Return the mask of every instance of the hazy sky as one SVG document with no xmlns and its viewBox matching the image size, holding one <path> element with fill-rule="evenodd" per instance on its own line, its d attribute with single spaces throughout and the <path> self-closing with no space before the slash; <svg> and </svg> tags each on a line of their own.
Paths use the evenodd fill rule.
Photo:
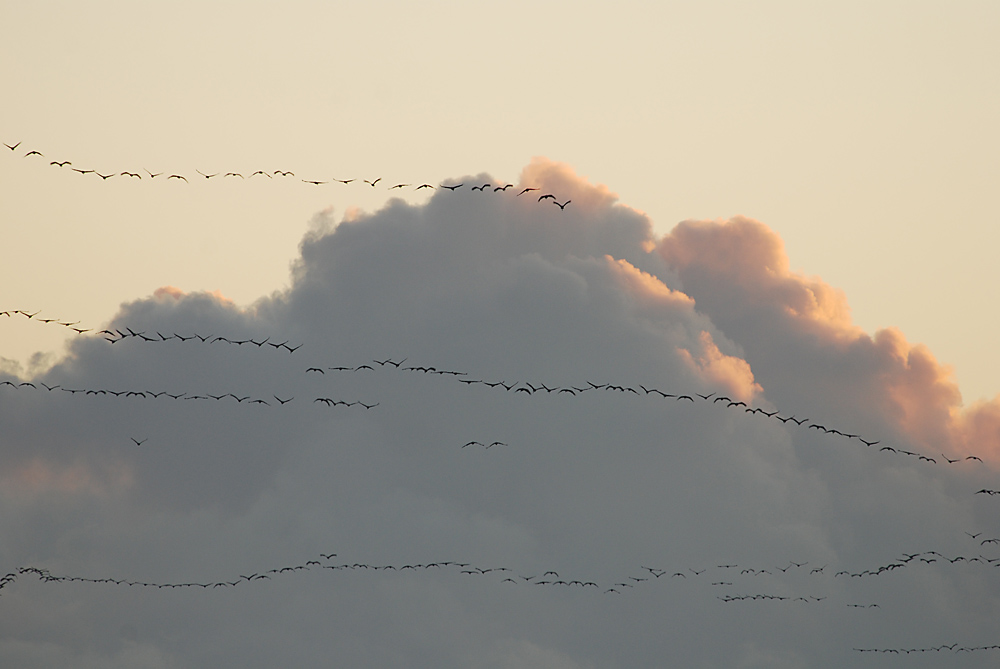
<svg viewBox="0 0 1000 669">
<path fill-rule="evenodd" d="M 162 7 L 125 3 L 4 5 L 0 64 L 5 82 L 0 134 L 0 201 L 5 260 L 0 267 L 0 309 L 41 313 L 3 317 L 1 573 L 29 565 L 63 575 L 137 583 L 40 582 L 28 571 L 0 588 L 0 657 L 10 666 L 586 666 L 837 667 L 887 659 L 853 650 L 999 644 L 996 557 L 995 495 L 1000 429 L 995 338 L 1000 272 L 991 255 L 1000 242 L 992 200 L 1000 145 L 996 3 L 708 3 L 679 5 L 386 3 L 334 9 L 327 3 L 175 3 Z M 909 653 L 907 666 L 995 666 L 998 651 Z M 110 344 L 91 332 L 81 336 L 45 318 L 147 334 Z M 85 390 L 167 392 L 181 398 L 88 394 Z M 243 576 L 310 562 L 309 568 L 248 582 Z M 266 344 L 180 341 L 196 334 Z M 463 377 L 404 369 L 415 365 L 467 373 Z M 599 585 L 528 585 L 546 578 Z M 187 581 L 235 586 L 163 588 Z M 404 564 L 468 563 L 402 571 Z M 465 183 L 455 192 L 416 186 Z M 747 414 L 738 400 L 776 415 Z M 535 197 L 551 191 L 566 209 Z"/>
</svg>

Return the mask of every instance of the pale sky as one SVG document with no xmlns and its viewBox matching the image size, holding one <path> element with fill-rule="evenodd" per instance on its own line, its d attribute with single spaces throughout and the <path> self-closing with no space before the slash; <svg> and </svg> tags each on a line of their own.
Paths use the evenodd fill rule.
<svg viewBox="0 0 1000 669">
<path fill-rule="evenodd" d="M 831 598 L 838 608 L 803 618 L 777 601 L 722 601 L 712 588 L 643 592 L 626 604 L 557 593 L 509 599 L 499 580 L 470 589 L 460 576 L 354 578 L 340 586 L 365 613 L 329 647 L 318 630 L 298 632 L 315 614 L 348 621 L 351 609 L 319 595 L 331 581 L 255 590 L 224 601 L 214 594 L 19 580 L 0 591 L 0 656 L 22 666 L 205 666 L 219 652 L 263 665 L 321 666 L 339 651 L 343 666 L 636 666 L 670 652 L 652 620 L 677 623 L 675 659 L 685 666 L 842 666 L 872 657 L 850 649 L 998 643 L 996 582 L 975 569 L 947 570 L 834 580 L 830 571 L 876 569 L 908 551 L 995 556 L 978 541 L 1000 535 L 988 500 L 1000 451 L 996 340 L 1000 237 L 993 203 L 1000 150 L 1000 7 L 990 2 L 686 3 L 363 3 L 100 3 L 8 3 L 0 9 L 2 90 L 0 148 L 1 309 L 40 313 L 0 318 L 4 379 L 81 388 L 139 388 L 258 397 L 283 419 L 261 421 L 245 406 L 125 402 L 1 386 L 8 514 L 0 529 L 0 572 L 30 564 L 68 575 L 157 581 L 228 578 L 337 552 L 353 562 L 453 560 L 538 571 L 572 569 L 606 587 L 655 565 L 674 571 L 723 564 L 774 571 L 794 560 L 827 571 L 717 588 Z M 575 404 L 510 403 L 510 393 L 378 369 L 373 381 L 305 371 L 305 367 L 371 364 L 374 358 L 461 368 L 477 380 L 559 384 L 607 383 L 729 395 L 882 442 L 872 448 L 772 419 L 725 412 L 708 401 L 636 408 L 613 392 Z M 302 351 L 176 341 L 107 343 L 71 332 L 42 317 L 105 326 L 302 342 Z M 494 185 L 549 186 L 568 208 L 467 189 L 480 177 Z M 317 418 L 334 389 L 379 407 Z M 108 612 L 106 638 L 62 616 L 67 607 Z M 412 620 L 424 611 L 466 629 L 467 637 Z M 272 621 L 266 609 L 289 614 L 270 644 L 258 639 Z M 523 448 L 461 449 L 463 442 L 513 440 Z M 959 655 L 965 666 L 994 666 L 996 653 Z M 905 658 L 912 666 L 942 666 L 938 651 Z M 875 450 L 886 445 L 937 459 L 937 464 Z M 414 188 L 465 181 L 464 191 Z M 246 456 L 236 478 L 222 464 Z M 351 509 L 350 517 L 327 518 L 330 506 Z M 974 453 L 987 462 L 944 463 Z M 216 650 L 202 629 L 227 639 Z"/>
</svg>

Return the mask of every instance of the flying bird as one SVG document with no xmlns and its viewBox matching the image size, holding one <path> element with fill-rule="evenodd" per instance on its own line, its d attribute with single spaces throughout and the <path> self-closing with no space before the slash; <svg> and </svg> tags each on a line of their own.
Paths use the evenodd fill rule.
<svg viewBox="0 0 1000 669">
<path fill-rule="evenodd" d="M 528 187 L 530 188 L 528 188 L 523 189 L 519 194 L 518 192 L 518 197 L 526 193 L 539 190 L 539 188 Z"/>
<path fill-rule="evenodd" d="M 541 202 L 542 200 L 551 198 L 554 202 L 556 197 L 552 194 L 544 194 L 538 198 L 538 202 Z"/>
<path fill-rule="evenodd" d="M 22 142 L 20 140 L 19 142 L 12 146 L 5 143 L 4 142 L 4 146 L 5 146 L 13 152 L 15 150 L 20 146 Z"/>
<path fill-rule="evenodd" d="M 380 181 L 381 181 L 381 177 L 374 180 L 375 181 L 363 180 L 363 181 L 373 187 Z"/>
<path fill-rule="evenodd" d="M 188 181 L 184 176 L 176 174 L 172 174 L 168 176 L 168 180 L 171 179 L 181 179 L 185 181 L 185 182 L 189 182 Z"/>
<path fill-rule="evenodd" d="M 567 205 L 570 204 L 571 200 L 567 200 L 566 202 L 562 203 L 557 202 L 553 197 L 552 203 L 560 207 L 561 210 L 564 210 Z"/>
</svg>

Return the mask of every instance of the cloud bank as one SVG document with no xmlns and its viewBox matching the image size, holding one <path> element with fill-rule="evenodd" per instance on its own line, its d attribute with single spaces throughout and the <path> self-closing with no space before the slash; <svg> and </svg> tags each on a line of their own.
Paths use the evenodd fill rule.
<svg viewBox="0 0 1000 669">
<path fill-rule="evenodd" d="M 516 191 L 531 183 L 572 202 L 564 209 L 510 193 L 439 191 L 423 206 L 393 200 L 374 213 L 320 214 L 302 243 L 289 286 L 243 309 L 219 295 L 166 288 L 124 305 L 102 332 L 74 340 L 65 359 L 37 379 L 0 378 L 1 563 L 10 574 L 0 589 L 0 659 L 8 666 L 127 666 L 630 667 L 634 666 L 843 667 L 904 648 L 911 666 L 995 666 L 998 546 L 995 489 L 1000 401 L 965 408 L 946 367 L 894 329 L 867 335 L 851 323 L 846 297 L 820 280 L 792 273 L 778 236 L 756 220 L 686 221 L 657 239 L 647 218 L 560 164 L 538 158 L 525 168 Z M 490 182 L 489 174 L 455 180 Z"/>
</svg>

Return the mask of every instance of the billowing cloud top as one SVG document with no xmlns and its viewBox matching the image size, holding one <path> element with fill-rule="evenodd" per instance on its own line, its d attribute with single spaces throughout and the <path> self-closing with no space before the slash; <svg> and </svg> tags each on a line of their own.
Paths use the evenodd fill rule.
<svg viewBox="0 0 1000 669">
<path fill-rule="evenodd" d="M 647 218 L 563 165 L 536 158 L 507 191 L 469 188 L 494 181 L 489 175 L 465 176 L 418 207 L 394 199 L 374 213 L 353 212 L 338 223 L 322 212 L 303 240 L 290 287 L 243 309 L 219 295 L 166 289 L 124 305 L 102 333 L 83 333 L 60 363 L 37 378 L 2 377 L 0 559 L 10 573 L 0 584 L 0 662 L 6 666 L 128 666 L 629 667 L 633 666 L 842 667 L 901 652 L 916 666 L 994 666 L 1000 530 L 994 499 L 1000 400 L 965 408 L 946 367 L 894 329 L 868 335 L 852 324 L 845 295 L 818 279 L 793 274 L 778 236 L 756 220 L 686 221 L 658 240 Z"/>
</svg>

